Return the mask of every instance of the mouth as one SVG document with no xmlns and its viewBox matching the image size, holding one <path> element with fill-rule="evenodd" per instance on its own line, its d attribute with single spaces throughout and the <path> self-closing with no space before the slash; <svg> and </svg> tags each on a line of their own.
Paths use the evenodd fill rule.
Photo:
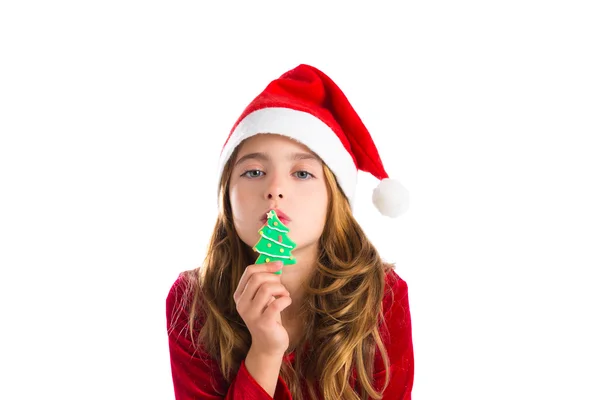
<svg viewBox="0 0 600 400">
<path fill-rule="evenodd" d="M 291 221 L 291 218 L 281 210 L 275 209 L 275 212 L 279 220 L 285 225 Z M 268 218 L 267 217 L 267 213 L 271 210 L 267 210 L 267 211 L 263 213 L 263 218 L 262 216 L 261 220 L 263 224 L 267 222 Z"/>
</svg>

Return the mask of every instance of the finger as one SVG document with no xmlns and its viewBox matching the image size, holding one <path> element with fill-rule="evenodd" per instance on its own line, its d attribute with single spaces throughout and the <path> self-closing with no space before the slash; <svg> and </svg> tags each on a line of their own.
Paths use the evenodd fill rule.
<svg viewBox="0 0 600 400">
<path fill-rule="evenodd" d="M 288 296 L 283 296 L 273 301 L 265 310 L 262 315 L 266 319 L 270 319 L 268 320 L 275 319 L 286 308 L 292 304 L 292 299 Z"/>
<path fill-rule="evenodd" d="M 263 283 L 258 290 L 256 295 L 252 302 L 252 306 L 258 313 L 262 313 L 267 306 L 273 301 L 273 298 L 278 298 L 284 296 L 290 296 L 289 291 L 279 282 L 272 283 Z"/>
<path fill-rule="evenodd" d="M 270 273 L 262 272 L 258 272 L 253 274 L 249 278 L 247 283 L 241 294 L 238 298 L 238 303 L 249 304 L 253 301 L 258 292 L 262 285 L 268 284 L 279 283 L 280 285 L 281 277 Z"/>
<path fill-rule="evenodd" d="M 236 303 L 244 290 L 246 286 L 248 281 L 252 275 L 258 272 L 273 272 L 282 267 L 284 263 L 278 262 L 271 263 L 250 265 L 244 271 L 236 289 L 233 296 Z"/>
<path fill-rule="evenodd" d="M 266 309 L 272 302 L 276 300 L 277 299 L 273 296 L 271 296 L 271 298 L 268 302 L 266 306 L 261 309 L 260 314 L 262 315 Z"/>
</svg>

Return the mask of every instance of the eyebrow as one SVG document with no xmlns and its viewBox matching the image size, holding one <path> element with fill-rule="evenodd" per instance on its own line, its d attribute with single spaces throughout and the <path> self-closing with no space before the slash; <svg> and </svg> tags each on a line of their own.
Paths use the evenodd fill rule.
<svg viewBox="0 0 600 400">
<path fill-rule="evenodd" d="M 271 157 L 267 153 L 261 152 L 253 152 L 255 153 L 250 153 L 243 156 L 235 163 L 235 166 L 249 159 L 255 159 L 263 161 L 271 161 Z M 291 161 L 308 160 L 313 160 L 321 162 L 321 159 L 317 156 L 313 154 L 304 152 L 296 152 L 298 153 L 293 153 L 287 158 Z"/>
<path fill-rule="evenodd" d="M 265 153 L 260 152 L 256 152 L 254 153 L 250 153 L 245 155 L 238 159 L 239 160 L 235 163 L 235 167 L 241 163 L 246 160 L 251 159 L 256 159 L 264 161 L 267 161 L 271 158 Z"/>
</svg>

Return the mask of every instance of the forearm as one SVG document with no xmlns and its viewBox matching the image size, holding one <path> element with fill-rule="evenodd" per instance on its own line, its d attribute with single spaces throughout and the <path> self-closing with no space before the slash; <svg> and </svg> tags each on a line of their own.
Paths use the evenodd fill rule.
<svg viewBox="0 0 600 400">
<path fill-rule="evenodd" d="M 282 356 L 272 356 L 259 353 L 254 350 L 251 346 L 246 357 L 245 364 L 248 371 L 261 387 L 263 387 L 267 393 L 269 393 L 271 397 L 274 397 L 275 392 L 280 369 L 282 362 Z"/>
</svg>

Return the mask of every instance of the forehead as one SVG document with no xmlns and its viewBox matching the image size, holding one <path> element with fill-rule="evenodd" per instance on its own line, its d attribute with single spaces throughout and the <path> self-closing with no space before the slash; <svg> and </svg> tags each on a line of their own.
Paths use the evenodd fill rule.
<svg viewBox="0 0 600 400">
<path fill-rule="evenodd" d="M 314 152 L 305 145 L 291 138 L 277 134 L 257 134 L 245 140 L 240 144 L 237 156 L 238 159 L 246 154 L 259 151 L 262 152 L 273 152 L 271 151 L 287 152 L 308 153 L 313 155 L 320 159 Z"/>
</svg>

